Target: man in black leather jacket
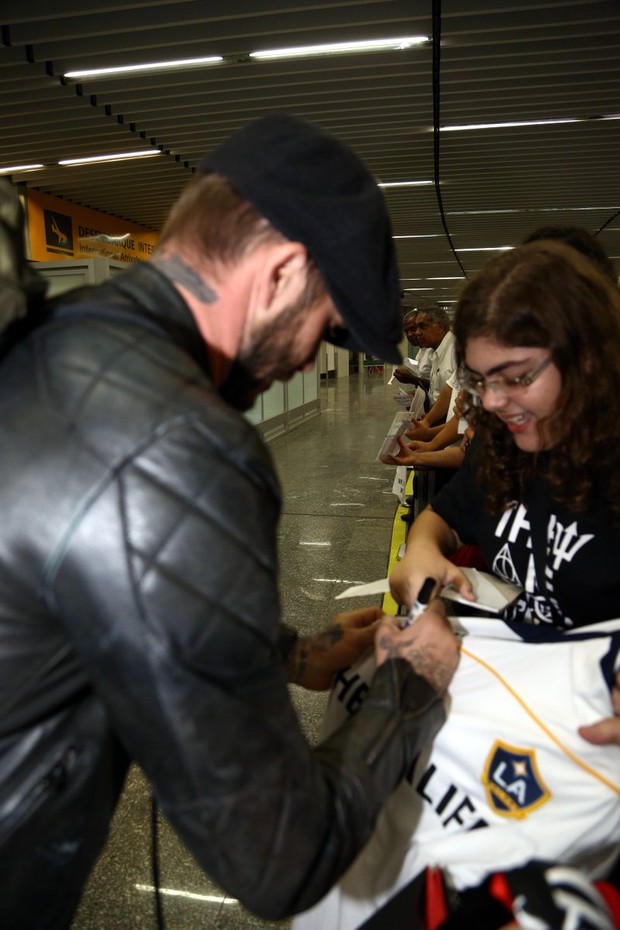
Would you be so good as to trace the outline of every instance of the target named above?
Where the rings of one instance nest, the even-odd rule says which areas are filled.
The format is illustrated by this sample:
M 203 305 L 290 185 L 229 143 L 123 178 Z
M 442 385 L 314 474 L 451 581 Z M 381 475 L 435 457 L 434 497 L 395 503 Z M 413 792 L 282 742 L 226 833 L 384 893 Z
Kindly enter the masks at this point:
M 205 871 L 249 909 L 272 919 L 312 906 L 339 877 L 368 838 L 381 806 L 443 721 L 442 697 L 458 662 L 457 642 L 437 609 L 406 631 L 373 609 L 340 616 L 324 634 L 303 640 L 279 626 L 276 541 L 279 489 L 268 451 L 240 411 L 270 384 L 310 365 L 322 337 L 398 361 L 398 279 L 385 206 L 374 182 L 353 153 L 318 129 L 288 117 L 270 117 L 251 125 L 214 151 L 174 209 L 153 258 L 97 288 L 72 293 L 7 328 L 0 363 L 0 514 L 0 864 L 3 878 L 0 925 L 12 930 L 68 927 L 86 877 L 103 845 L 129 763 L 141 765 L 167 818 Z M 320 689 L 374 641 L 380 666 L 362 710 L 330 740 L 312 751 L 304 740 L 289 699 L 287 680 Z

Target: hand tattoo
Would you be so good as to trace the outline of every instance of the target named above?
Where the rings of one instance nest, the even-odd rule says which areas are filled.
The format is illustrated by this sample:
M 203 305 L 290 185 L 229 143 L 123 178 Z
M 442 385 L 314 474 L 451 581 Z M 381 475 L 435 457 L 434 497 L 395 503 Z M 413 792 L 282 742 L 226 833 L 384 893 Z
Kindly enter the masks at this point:
M 438 653 L 430 644 L 422 645 L 418 637 L 414 635 L 405 641 L 395 643 L 391 636 L 386 634 L 380 635 L 377 644 L 379 649 L 384 651 L 388 659 L 399 658 L 403 659 L 409 663 L 415 673 L 422 677 L 439 693 L 443 693 L 447 689 L 455 670 L 450 664 L 440 657 Z

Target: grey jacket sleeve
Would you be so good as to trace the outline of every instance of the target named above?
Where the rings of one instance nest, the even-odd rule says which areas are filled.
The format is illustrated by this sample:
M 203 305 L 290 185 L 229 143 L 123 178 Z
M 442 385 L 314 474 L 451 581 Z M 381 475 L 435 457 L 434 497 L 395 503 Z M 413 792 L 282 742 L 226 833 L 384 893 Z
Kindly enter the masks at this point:
M 366 842 L 383 803 L 443 721 L 443 704 L 430 687 L 398 659 L 379 668 L 362 709 L 326 743 L 313 752 L 304 740 L 292 705 L 279 652 L 276 534 L 279 500 L 269 462 L 250 430 L 222 440 L 223 431 L 198 420 L 161 430 L 155 442 L 118 468 L 84 500 L 49 563 L 50 603 L 70 637 L 116 733 L 130 756 L 142 766 L 168 819 L 196 860 L 217 883 L 257 914 L 274 919 L 308 908 L 330 889 Z

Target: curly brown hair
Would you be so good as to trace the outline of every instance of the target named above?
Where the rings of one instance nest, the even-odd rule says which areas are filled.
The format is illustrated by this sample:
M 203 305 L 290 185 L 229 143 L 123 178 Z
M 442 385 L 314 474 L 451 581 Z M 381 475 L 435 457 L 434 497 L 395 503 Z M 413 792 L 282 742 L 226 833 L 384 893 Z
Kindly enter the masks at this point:
M 511 501 L 522 500 L 542 468 L 549 482 L 554 499 L 576 513 L 585 512 L 600 494 L 615 526 L 620 526 L 620 447 L 614 413 L 620 400 L 620 290 L 587 259 L 571 247 L 556 242 L 540 241 L 507 251 L 487 264 L 477 276 L 465 285 L 458 302 L 454 320 L 457 360 L 464 369 L 468 339 L 487 336 L 502 345 L 542 347 L 548 349 L 561 377 L 562 388 L 555 411 L 544 422 L 545 433 L 556 438 L 545 454 L 522 452 L 497 416 L 472 403 L 466 411 L 484 452 L 478 462 L 478 474 L 490 512 L 501 512 Z

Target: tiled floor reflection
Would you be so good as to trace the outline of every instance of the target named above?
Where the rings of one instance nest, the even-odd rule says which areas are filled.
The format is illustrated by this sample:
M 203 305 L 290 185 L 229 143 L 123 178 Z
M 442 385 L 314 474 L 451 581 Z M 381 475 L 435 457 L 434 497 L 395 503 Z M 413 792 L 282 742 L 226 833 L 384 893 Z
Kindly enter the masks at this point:
M 331 615 L 341 610 L 379 603 L 378 599 L 334 602 L 334 595 L 352 583 L 374 580 L 385 575 L 395 502 L 390 490 L 395 469 L 373 462 L 397 408 L 392 399 L 393 389 L 381 378 L 360 375 L 321 385 L 322 415 L 269 444 L 283 485 L 284 507 L 280 530 L 281 591 L 284 619 L 306 633 L 320 628 Z M 151 861 L 151 799 L 144 778 L 138 770 L 133 768 L 113 823 L 110 839 L 88 885 L 71 930 L 157 930 Z M 165 822 L 159 817 L 159 852 L 161 897 L 166 930 L 287 930 L 289 922 L 262 922 L 229 899 L 199 869 Z M 307 739 L 315 741 L 326 697 L 291 687 L 292 698 Z

